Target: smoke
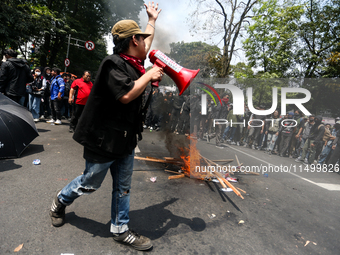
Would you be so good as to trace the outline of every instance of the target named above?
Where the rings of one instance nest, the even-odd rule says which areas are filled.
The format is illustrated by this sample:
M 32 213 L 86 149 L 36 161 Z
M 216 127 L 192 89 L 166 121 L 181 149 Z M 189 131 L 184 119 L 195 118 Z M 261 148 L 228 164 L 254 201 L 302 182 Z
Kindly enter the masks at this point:
M 166 147 L 169 152 L 170 156 L 176 158 L 180 158 L 180 156 L 184 154 L 186 157 L 189 153 L 189 149 L 188 151 L 190 140 L 189 138 L 183 135 L 177 135 L 172 132 L 169 130 L 164 130 L 166 131 L 161 131 L 158 133 L 161 139 L 163 139 Z
M 156 49 L 161 51 L 165 53 L 169 53 L 170 51 L 170 43 L 176 41 L 176 36 L 174 35 L 174 31 L 168 27 L 160 25 L 162 23 L 161 20 L 156 22 L 155 31 L 155 36 L 152 45 L 151 49 Z M 140 26 L 142 31 L 146 31 L 145 30 L 148 20 L 148 18 L 145 12 L 144 8 L 140 13 L 139 17 L 140 21 Z M 161 19 L 161 15 L 160 18 L 158 19 Z

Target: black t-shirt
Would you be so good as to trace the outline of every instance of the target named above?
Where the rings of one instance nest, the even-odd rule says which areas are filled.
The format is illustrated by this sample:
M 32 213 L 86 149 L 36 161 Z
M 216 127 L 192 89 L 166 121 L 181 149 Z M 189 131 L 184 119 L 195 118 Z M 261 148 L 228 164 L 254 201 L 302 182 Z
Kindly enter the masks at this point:
M 142 129 L 141 122 L 141 115 L 142 95 L 127 104 L 120 103 L 119 99 L 130 91 L 134 86 L 134 81 L 138 79 L 141 75 L 136 69 L 126 62 L 119 55 L 111 55 L 103 60 L 99 68 L 96 79 L 75 132 L 73 138 L 78 142 L 84 146 L 84 158 L 90 162 L 99 163 L 103 163 L 125 157 L 131 153 L 135 147 L 137 142 L 136 134 L 140 133 Z

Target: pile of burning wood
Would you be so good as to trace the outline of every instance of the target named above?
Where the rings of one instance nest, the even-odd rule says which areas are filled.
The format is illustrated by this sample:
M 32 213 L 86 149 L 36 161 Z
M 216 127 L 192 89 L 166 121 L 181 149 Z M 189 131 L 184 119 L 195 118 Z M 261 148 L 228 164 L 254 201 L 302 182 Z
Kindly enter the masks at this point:
M 168 177 L 169 180 L 181 178 L 186 177 L 190 177 L 204 180 L 209 181 L 217 180 L 221 184 L 222 188 L 226 190 L 228 188 L 232 190 L 238 196 L 244 199 L 241 192 L 246 194 L 246 191 L 236 187 L 227 180 L 236 180 L 233 178 L 228 177 L 236 172 L 238 172 L 243 164 L 239 162 L 237 155 L 235 157 L 237 162 L 237 166 L 232 166 L 230 165 L 221 167 L 221 165 L 224 165 L 233 161 L 233 159 L 211 160 L 205 157 L 200 154 L 196 147 L 196 140 L 192 140 L 188 148 L 178 148 L 182 151 L 180 158 L 169 157 L 165 157 L 162 159 L 151 157 L 141 157 L 135 156 L 135 159 L 141 160 L 175 165 L 181 168 L 180 172 L 173 171 L 169 170 L 164 171 L 170 172 L 176 174 Z M 195 171 L 195 166 L 205 167 L 206 171 Z M 216 171 L 216 169 L 222 169 L 223 167 L 223 172 L 219 171 Z M 259 174 L 250 172 L 250 173 L 255 174 Z

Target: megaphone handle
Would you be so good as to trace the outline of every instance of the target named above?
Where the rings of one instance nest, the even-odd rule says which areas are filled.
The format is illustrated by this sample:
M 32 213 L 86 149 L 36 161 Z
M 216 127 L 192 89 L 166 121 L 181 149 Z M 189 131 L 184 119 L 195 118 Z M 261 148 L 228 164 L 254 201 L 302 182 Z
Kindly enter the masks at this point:
M 158 59 L 156 59 L 155 64 L 154 62 L 153 68 L 155 67 L 159 67 L 163 68 L 166 67 L 166 64 L 165 64 L 161 61 Z M 156 82 L 152 82 L 151 85 L 154 86 L 159 87 L 159 81 L 154 81 Z

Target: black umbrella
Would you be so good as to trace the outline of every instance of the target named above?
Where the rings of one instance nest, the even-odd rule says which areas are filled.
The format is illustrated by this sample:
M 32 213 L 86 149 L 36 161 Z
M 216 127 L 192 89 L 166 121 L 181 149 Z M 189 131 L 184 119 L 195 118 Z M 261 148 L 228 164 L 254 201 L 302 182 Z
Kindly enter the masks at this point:
M 32 115 L 26 108 L 18 104 L 7 97 L 0 93 L 0 158 L 8 158 L 19 157 L 24 150 L 29 144 L 29 143 L 39 135 L 34 123 Z

